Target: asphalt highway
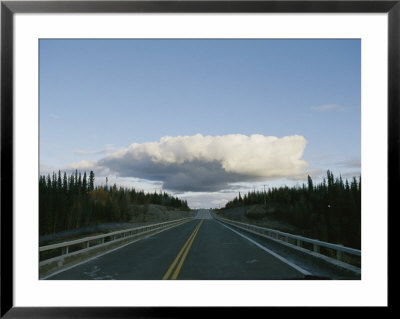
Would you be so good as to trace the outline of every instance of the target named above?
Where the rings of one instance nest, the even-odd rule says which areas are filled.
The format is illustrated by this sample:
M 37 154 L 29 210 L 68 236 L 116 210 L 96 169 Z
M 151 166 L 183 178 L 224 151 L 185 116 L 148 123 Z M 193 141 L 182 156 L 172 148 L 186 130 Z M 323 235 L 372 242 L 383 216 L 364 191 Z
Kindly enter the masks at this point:
M 51 280 L 240 280 L 301 279 L 308 275 L 306 271 L 288 261 L 257 243 L 239 231 L 212 218 L 208 210 L 199 210 L 195 219 L 182 225 L 161 232 L 134 242 L 50 276 L 44 279 Z

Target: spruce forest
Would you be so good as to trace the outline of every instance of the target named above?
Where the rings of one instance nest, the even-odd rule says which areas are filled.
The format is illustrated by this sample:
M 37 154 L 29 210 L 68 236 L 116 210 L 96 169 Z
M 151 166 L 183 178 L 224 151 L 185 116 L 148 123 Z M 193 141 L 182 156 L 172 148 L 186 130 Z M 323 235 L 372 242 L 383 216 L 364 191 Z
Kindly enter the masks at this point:
M 129 222 L 130 218 L 129 209 L 131 205 L 143 205 L 156 204 L 185 210 L 189 210 L 187 202 L 172 196 L 166 193 L 146 193 L 141 190 L 123 188 L 121 187 L 117 188 L 116 183 L 112 186 L 94 186 L 95 177 L 92 170 L 87 177 L 86 172 L 82 173 L 77 171 L 68 176 L 66 172 L 62 173 L 58 170 L 58 174 L 53 172 L 52 176 L 48 175 L 41 175 L 39 179 L 39 235 L 53 234 L 62 231 L 76 229 L 87 226 L 110 222 Z
M 242 197 L 240 193 L 234 200 L 227 203 L 224 209 L 260 204 L 265 205 L 265 214 L 257 215 L 246 214 L 247 218 L 255 220 L 259 219 L 268 215 L 272 218 L 284 221 L 293 225 L 302 230 L 299 235 L 303 236 L 359 249 L 361 248 L 361 176 L 358 180 L 354 177 L 350 182 L 341 178 L 335 178 L 332 173 L 328 170 L 326 179 L 324 178 L 322 183 L 318 185 L 314 185 L 310 176 L 308 176 L 308 185 L 304 184 L 300 187 L 288 187 L 272 188 L 267 191 L 252 191 Z

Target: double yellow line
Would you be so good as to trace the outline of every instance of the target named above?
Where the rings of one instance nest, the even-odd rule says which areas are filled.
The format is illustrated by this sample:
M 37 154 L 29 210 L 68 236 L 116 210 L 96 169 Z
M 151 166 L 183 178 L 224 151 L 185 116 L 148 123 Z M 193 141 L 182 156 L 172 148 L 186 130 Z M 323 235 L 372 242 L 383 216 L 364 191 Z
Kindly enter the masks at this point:
M 192 244 L 204 220 L 202 219 L 196 227 L 195 229 L 186 242 L 171 265 L 165 274 L 162 279 L 165 280 L 170 279 L 174 280 L 177 279 L 178 275 Z M 175 270 L 171 277 L 170 276 L 175 267 Z M 179 264 L 177 266 L 177 264 L 179 260 Z

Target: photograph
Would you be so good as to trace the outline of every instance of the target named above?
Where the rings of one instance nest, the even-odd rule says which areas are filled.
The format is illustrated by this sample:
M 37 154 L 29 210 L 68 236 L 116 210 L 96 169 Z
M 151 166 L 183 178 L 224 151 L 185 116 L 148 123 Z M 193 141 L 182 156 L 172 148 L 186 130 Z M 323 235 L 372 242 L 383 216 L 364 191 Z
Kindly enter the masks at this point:
M 319 1 L 229 1 L 221 0 L 123 1 L 0 1 L 1 48 L 1 279 L 0 318 L 188 318 L 202 314 L 252 316 L 251 310 L 268 315 L 270 310 L 295 312 L 357 308 L 389 310 L 389 227 L 396 225 L 389 218 L 398 210 L 400 65 L 400 1 Z
M 278 39 L 258 38 L 42 38 L 38 40 L 39 121 L 38 228 L 38 280 L 361 280 L 361 64 L 361 38 Z

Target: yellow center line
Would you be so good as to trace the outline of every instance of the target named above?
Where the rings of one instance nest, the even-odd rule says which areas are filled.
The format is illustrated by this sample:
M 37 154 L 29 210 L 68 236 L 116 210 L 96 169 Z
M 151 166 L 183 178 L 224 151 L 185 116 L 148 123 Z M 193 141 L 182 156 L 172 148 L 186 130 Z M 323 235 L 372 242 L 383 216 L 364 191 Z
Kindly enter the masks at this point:
M 176 279 L 184 262 L 189 250 L 190 250 L 192 244 L 198 232 L 200 227 L 204 220 L 202 219 L 199 225 L 195 231 L 194 235 L 191 240 L 180 261 L 171 278 L 172 280 Z
M 173 262 L 165 274 L 162 279 L 165 280 L 169 277 L 175 267 L 182 255 L 183 254 L 184 255 L 179 264 L 177 269 L 175 271 L 172 279 L 176 279 L 182 266 L 188 252 L 201 225 L 203 221 L 203 220 L 200 221 L 193 232 L 189 237 Z
M 166 273 L 163 278 L 163 280 L 168 279 L 169 276 L 174 268 L 180 257 L 183 253 L 185 249 L 189 243 L 195 232 L 198 226 L 197 224 L 197 226 L 192 234 L 191 234 L 186 242 L 178 254 L 174 261 L 171 265 Z

